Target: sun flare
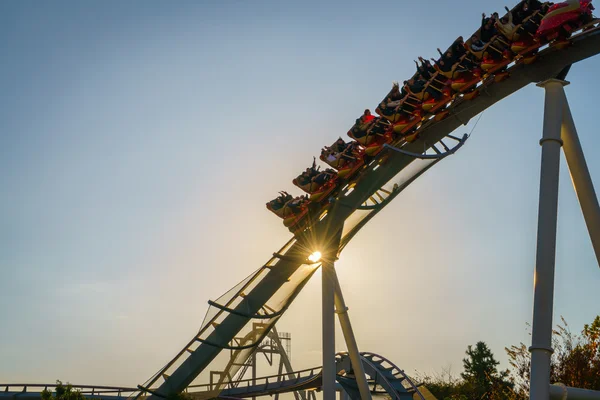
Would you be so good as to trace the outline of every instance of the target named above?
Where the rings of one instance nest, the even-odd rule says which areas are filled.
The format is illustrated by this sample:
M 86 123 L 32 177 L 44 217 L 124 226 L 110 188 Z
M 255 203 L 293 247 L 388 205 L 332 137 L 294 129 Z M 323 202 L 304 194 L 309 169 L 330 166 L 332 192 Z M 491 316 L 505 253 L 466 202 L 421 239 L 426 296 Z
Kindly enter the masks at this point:
M 322 256 L 321 252 L 317 251 L 314 251 L 308 258 L 308 260 L 314 263 L 318 262 L 320 260 Z

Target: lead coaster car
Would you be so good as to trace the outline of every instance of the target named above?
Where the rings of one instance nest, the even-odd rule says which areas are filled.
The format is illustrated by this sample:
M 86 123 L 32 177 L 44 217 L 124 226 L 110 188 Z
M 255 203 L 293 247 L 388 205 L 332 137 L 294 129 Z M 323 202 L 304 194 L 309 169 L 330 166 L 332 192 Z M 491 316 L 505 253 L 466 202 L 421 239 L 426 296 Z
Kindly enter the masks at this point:
M 592 11 L 594 10 L 594 6 L 591 4 L 591 0 L 571 0 L 564 2 L 555 4 L 551 6 L 541 22 L 535 36 L 542 43 L 546 43 L 556 39 L 566 39 L 570 36 L 572 32 L 582 27 L 593 19 Z

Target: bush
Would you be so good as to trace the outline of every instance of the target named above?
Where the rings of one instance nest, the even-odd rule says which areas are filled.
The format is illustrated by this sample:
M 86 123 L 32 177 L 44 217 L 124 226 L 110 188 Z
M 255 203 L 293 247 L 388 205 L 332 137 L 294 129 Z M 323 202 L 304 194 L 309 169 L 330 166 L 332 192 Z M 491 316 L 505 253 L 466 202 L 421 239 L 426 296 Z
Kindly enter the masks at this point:
M 566 321 L 561 316 L 561 322 L 553 332 L 552 344 L 554 351 L 551 360 L 551 383 L 562 383 L 568 386 L 594 390 L 600 390 L 600 316 L 597 316 L 591 324 L 586 324 L 579 335 L 572 334 Z M 515 377 L 518 392 L 522 395 L 528 397 L 529 389 L 531 358 L 530 352 L 525 344 L 521 343 L 517 346 L 512 346 L 506 349 Z
M 51 390 L 45 389 L 41 392 L 41 400 L 86 400 L 82 393 L 78 390 L 73 389 L 72 385 L 68 382 L 65 386 L 60 380 L 57 380 L 56 392 L 55 392 L 54 396 Z

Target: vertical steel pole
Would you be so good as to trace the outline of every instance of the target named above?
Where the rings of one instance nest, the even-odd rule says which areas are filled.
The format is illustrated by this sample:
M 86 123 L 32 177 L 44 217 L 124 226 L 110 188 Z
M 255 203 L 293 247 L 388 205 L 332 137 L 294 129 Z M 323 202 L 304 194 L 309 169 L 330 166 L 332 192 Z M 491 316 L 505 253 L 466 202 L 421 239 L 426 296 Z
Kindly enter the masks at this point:
M 362 400 L 371 400 L 371 395 L 366 376 L 362 363 L 357 343 L 354 334 L 348 313 L 348 308 L 344 300 L 341 288 L 335 269 L 333 269 L 332 276 L 335 281 L 335 306 L 348 350 L 349 355 L 351 360 L 352 366 Z M 344 394 L 346 393 L 342 390 Z
M 335 340 L 335 318 L 334 299 L 335 287 L 333 275 L 335 273 L 334 268 L 334 262 L 327 258 L 323 260 L 321 268 L 322 274 L 322 356 L 323 360 L 322 375 L 323 400 L 335 400 L 336 396 Z
M 252 354 L 251 360 L 252 372 L 252 385 L 255 386 L 256 386 L 257 371 L 257 359 L 256 357 L 257 349 L 255 349 Z M 256 400 L 256 397 L 252 397 L 252 400 Z
M 531 356 L 530 400 L 549 400 L 550 370 L 553 306 L 556 236 L 560 158 L 560 149 L 562 145 L 561 134 L 561 128 L 564 106 L 564 95 L 563 86 L 568 83 L 555 79 L 551 79 L 537 85 L 545 89 L 545 98 L 543 136 L 540 142 L 542 149 L 540 181 L 540 191 L 538 217 L 537 245 L 534 281 L 534 297 L 533 314 Z
M 579 201 L 597 259 L 600 267 L 600 207 L 579 139 L 572 115 L 567 101 L 565 96 L 563 122 L 561 134 L 564 143 L 563 149 L 570 173 L 575 191 Z

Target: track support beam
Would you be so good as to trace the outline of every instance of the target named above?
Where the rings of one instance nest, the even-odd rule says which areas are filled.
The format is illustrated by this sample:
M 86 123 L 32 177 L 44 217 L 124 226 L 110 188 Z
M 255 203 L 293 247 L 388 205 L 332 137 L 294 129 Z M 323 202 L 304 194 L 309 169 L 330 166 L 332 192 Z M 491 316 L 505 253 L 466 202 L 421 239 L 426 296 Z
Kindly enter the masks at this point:
M 334 268 L 332 275 L 334 279 L 335 289 L 335 304 L 336 310 L 344 336 L 349 356 L 351 360 L 352 366 L 362 400 L 371 400 L 371 395 L 368 383 L 358 347 L 348 313 L 348 308 L 346 305 L 338 278 Z
M 335 281 L 334 279 L 335 273 L 333 257 L 326 256 L 323 260 L 321 268 L 322 276 L 322 363 L 322 386 L 323 400 L 336 400 L 336 395 L 335 335 L 335 307 L 334 303 L 335 293 Z
M 599 266 L 600 266 L 600 208 L 591 177 L 578 136 L 572 115 L 565 95 L 564 102 L 564 112 L 561 136 L 564 143 L 563 150 L 570 173 L 575 191 L 579 201 Z
M 564 102 L 564 94 L 563 87 L 567 82 L 556 79 L 551 79 L 537 85 L 545 89 L 545 98 L 543 136 L 540 142 L 542 148 L 539 203 L 536 260 L 534 280 L 534 299 L 532 332 L 531 359 L 530 400 L 549 400 L 550 371 L 550 361 L 553 350 L 551 346 L 552 332 L 553 304 L 558 197 L 561 139 L 561 126 L 563 118 Z
M 545 99 L 543 137 L 540 143 L 542 147 L 536 262 L 534 280 L 534 302 L 532 332 L 530 394 L 530 400 L 546 400 L 550 398 L 600 399 L 600 392 L 550 385 L 550 373 L 553 308 L 556 238 L 560 158 L 560 147 L 563 149 L 574 187 L 579 201 L 598 262 L 600 267 L 600 208 L 591 178 L 564 90 L 568 82 L 560 79 L 551 79 L 537 85 L 545 89 Z

